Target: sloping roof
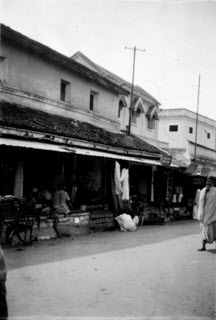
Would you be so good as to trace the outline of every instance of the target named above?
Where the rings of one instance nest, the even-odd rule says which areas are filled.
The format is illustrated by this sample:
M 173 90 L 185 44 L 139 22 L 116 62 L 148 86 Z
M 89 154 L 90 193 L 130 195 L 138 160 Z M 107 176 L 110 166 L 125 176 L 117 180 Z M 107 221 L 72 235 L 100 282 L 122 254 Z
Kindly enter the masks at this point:
M 135 97 L 132 102 L 132 109 L 134 109 L 137 103 L 139 98 L 137 97 Z
M 132 107 L 132 109 L 136 112 L 139 108 L 140 112 L 144 113 L 143 102 L 141 98 L 136 98 L 133 100 Z
M 103 75 L 110 79 L 110 80 L 115 82 L 120 86 L 127 89 L 131 89 L 132 84 L 129 82 L 116 75 L 104 68 L 95 63 L 82 53 L 83 52 L 78 51 L 70 58 L 74 59 L 79 56 L 83 59 L 93 68 L 102 75 Z M 142 88 L 140 86 L 136 85 L 134 85 L 133 90 L 134 95 L 141 95 L 144 97 L 142 98 L 150 99 L 152 102 L 153 103 L 158 105 L 159 107 L 160 103 L 157 100 Z
M 0 24 L 0 39 L 8 39 L 18 44 L 31 50 L 34 54 L 37 53 L 51 60 L 53 60 L 57 63 L 63 65 L 69 69 L 74 71 L 80 74 L 85 77 L 89 78 L 99 83 L 104 86 L 109 88 L 120 94 L 129 94 L 129 91 L 121 87 L 114 81 L 90 69 L 76 61 L 36 41 L 14 30 L 3 24 Z
M 111 147 L 116 147 L 122 149 L 135 150 L 150 153 L 156 156 L 161 154 L 159 149 L 133 135 L 133 144 L 131 145 L 127 143 L 126 134 L 117 133 L 113 133 L 88 123 L 79 121 L 61 116 L 54 115 L 38 110 L 32 109 L 22 105 L 14 104 L 2 101 L 0 104 L 0 126 L 10 128 L 21 129 L 26 130 L 69 138 L 95 143 Z
M 158 112 L 156 107 L 154 106 L 150 106 L 147 112 L 146 111 L 146 116 L 150 117 L 151 119 L 154 115 L 156 119 L 159 120 Z

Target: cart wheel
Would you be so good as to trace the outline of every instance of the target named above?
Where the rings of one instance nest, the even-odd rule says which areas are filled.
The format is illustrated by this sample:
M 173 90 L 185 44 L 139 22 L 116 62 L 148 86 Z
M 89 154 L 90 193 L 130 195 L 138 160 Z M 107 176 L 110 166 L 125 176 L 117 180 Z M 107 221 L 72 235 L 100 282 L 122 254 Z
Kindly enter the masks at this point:
M 16 229 L 16 233 L 19 239 L 23 244 L 28 243 L 30 243 L 37 238 L 39 232 L 40 226 L 40 219 L 39 214 L 35 211 L 36 212 L 28 213 L 21 213 L 19 216 L 17 223 Z

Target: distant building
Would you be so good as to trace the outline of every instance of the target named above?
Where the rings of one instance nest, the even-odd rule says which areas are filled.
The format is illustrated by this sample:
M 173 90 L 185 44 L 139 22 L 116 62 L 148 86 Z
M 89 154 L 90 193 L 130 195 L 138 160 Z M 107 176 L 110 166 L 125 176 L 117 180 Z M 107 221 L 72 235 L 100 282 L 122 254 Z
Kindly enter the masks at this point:
M 197 119 L 197 113 L 183 108 L 179 108 L 177 109 L 164 109 L 159 112 L 159 128 L 158 133 L 161 140 L 169 144 L 169 146 L 166 150 L 172 155 L 172 163 L 182 167 L 188 168 L 191 165 L 190 169 L 194 172 L 192 173 L 205 176 L 209 174 L 216 176 L 216 121 L 199 114 Z

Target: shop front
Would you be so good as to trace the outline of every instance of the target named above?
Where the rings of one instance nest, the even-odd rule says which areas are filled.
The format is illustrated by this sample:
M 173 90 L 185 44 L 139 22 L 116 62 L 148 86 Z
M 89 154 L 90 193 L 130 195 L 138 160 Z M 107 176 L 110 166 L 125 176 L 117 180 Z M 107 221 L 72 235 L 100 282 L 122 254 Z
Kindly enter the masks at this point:
M 60 182 L 63 182 L 66 190 L 71 200 L 72 205 L 70 214 L 73 215 L 73 219 L 63 219 L 61 222 L 74 227 L 74 234 L 79 234 L 89 232 L 89 228 L 86 228 L 86 221 L 88 220 L 89 227 L 102 229 L 107 228 L 113 225 L 116 213 L 120 207 L 117 201 L 117 196 L 115 192 L 114 177 L 115 165 L 118 161 L 123 168 L 127 164 L 129 172 L 129 193 L 131 197 L 137 193 L 142 194 L 146 203 L 151 201 L 154 193 L 152 186 L 152 179 L 154 169 L 159 162 L 152 160 L 101 152 L 92 150 L 72 148 L 46 144 L 37 142 L 37 145 L 30 142 L 11 140 L 4 139 L 4 145 L 0 146 L 2 156 L 0 160 L 0 196 L 13 195 L 14 197 L 28 199 L 35 190 L 39 194 L 49 193 L 52 199 L 57 187 Z M 81 217 L 81 215 L 89 214 L 89 219 Z M 45 216 L 42 225 L 45 225 Z

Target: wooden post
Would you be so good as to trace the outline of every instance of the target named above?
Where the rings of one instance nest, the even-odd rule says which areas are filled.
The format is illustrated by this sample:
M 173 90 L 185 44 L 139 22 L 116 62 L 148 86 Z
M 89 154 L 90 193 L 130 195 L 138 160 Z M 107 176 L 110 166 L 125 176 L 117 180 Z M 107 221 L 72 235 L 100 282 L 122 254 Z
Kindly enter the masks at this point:
M 73 168 L 72 179 L 72 183 L 71 198 L 72 203 L 74 203 L 76 199 L 77 186 L 76 185 L 76 162 L 77 158 L 75 157 L 77 157 L 75 153 L 73 156 L 72 170 Z

